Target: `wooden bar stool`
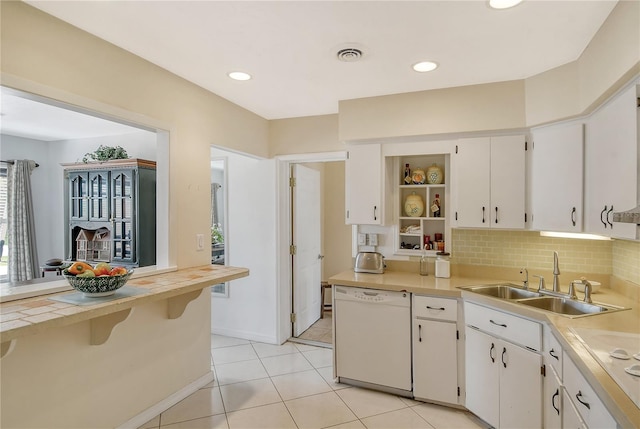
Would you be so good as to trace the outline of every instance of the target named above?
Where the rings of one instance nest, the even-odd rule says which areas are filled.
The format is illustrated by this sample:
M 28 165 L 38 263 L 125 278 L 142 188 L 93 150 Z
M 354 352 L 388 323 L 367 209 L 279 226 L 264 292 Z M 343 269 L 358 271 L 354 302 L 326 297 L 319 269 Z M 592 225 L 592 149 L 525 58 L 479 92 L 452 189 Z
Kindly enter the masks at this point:
M 332 306 L 331 304 L 326 304 L 325 306 L 325 292 L 326 288 L 332 288 L 330 287 L 332 286 L 327 283 L 329 282 L 321 282 L 321 313 L 321 318 L 324 318 L 324 311 L 327 310 L 331 310 Z

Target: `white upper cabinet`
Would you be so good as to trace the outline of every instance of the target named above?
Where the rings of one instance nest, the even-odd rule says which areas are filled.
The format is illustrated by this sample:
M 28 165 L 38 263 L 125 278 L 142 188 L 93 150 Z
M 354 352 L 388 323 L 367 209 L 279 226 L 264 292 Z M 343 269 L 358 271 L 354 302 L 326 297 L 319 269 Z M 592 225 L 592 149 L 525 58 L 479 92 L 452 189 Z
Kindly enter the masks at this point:
M 612 223 L 612 213 L 629 210 L 637 206 L 638 170 L 638 115 L 636 85 L 633 85 L 597 110 L 586 122 L 585 141 L 585 228 L 586 232 L 620 238 L 635 239 L 636 224 Z
M 455 167 L 455 181 L 452 187 L 455 197 L 454 225 L 458 227 L 516 229 L 524 229 L 525 223 L 525 136 L 501 136 L 465 139 L 460 140 L 454 157 Z
M 348 154 L 345 166 L 345 173 L 346 187 L 345 191 L 346 203 L 346 224 L 363 224 L 382 225 L 382 167 L 381 144 L 367 144 L 365 145 L 349 145 Z
M 545 127 L 537 128 L 532 131 L 533 139 L 531 150 L 532 161 L 531 184 L 531 194 L 532 228 L 536 230 L 544 230 L 574 232 L 582 232 L 583 210 L 583 167 L 584 135 L 582 122 L 574 121 Z

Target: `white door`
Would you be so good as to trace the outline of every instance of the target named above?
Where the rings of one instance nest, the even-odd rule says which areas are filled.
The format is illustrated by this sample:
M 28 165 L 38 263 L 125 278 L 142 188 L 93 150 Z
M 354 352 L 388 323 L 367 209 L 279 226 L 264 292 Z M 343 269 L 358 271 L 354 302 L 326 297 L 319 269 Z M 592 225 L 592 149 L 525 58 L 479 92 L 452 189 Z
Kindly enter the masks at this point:
M 466 366 L 466 408 L 495 427 L 499 427 L 500 418 L 499 399 L 499 370 L 498 365 L 500 361 L 500 341 L 480 331 L 466 327 L 465 332 L 465 344 L 466 352 L 465 356 Z
M 293 300 L 295 317 L 294 328 L 294 336 L 299 336 L 315 322 L 320 318 L 321 280 L 321 237 L 320 172 L 299 164 L 293 164 L 292 174 L 295 179 L 295 185 L 292 189 L 293 225 L 293 243 L 295 250 L 292 260 L 293 272 Z

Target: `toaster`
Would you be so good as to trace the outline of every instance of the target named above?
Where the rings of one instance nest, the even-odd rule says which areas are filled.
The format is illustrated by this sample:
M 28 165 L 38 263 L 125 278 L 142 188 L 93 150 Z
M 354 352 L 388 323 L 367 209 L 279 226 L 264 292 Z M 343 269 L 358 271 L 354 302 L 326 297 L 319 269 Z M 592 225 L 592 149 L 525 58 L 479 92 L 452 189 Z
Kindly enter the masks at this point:
M 355 259 L 354 272 L 359 273 L 369 273 L 380 274 L 384 273 L 385 264 L 384 263 L 384 257 L 381 253 L 375 252 L 359 252 Z

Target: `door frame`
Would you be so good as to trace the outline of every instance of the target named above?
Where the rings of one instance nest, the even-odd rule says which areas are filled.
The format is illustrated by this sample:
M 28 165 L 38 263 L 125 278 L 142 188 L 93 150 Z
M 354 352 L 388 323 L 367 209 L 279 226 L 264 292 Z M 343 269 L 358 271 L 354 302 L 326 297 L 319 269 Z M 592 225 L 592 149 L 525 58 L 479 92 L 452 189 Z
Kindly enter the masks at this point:
M 346 151 L 333 152 L 285 155 L 275 157 L 277 164 L 277 213 L 278 225 L 276 249 L 277 249 L 278 269 L 277 273 L 278 295 L 277 299 L 278 305 L 277 315 L 278 313 L 277 330 L 278 341 L 281 345 L 291 337 L 293 331 L 290 316 L 293 310 L 292 301 L 292 265 L 289 253 L 289 248 L 291 241 L 291 208 L 289 181 L 290 173 L 292 164 L 302 163 L 346 161 Z

